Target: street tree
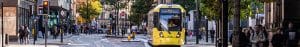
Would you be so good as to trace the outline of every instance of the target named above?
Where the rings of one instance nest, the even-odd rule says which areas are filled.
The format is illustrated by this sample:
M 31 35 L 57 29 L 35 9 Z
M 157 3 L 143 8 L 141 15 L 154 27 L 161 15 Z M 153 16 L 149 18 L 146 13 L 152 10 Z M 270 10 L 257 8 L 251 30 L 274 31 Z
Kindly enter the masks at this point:
M 153 0 L 135 0 L 135 1 L 131 7 L 132 7 L 131 12 L 132 12 L 129 17 L 129 19 L 132 23 L 137 25 L 141 24 L 142 21 L 146 19 L 147 14 L 153 7 L 152 8 Z M 142 19 L 143 18 L 145 19 Z
M 263 3 L 261 1 L 253 0 L 230 0 L 226 1 L 228 2 L 228 13 L 229 19 L 233 19 L 234 23 L 233 25 L 234 25 L 233 41 L 234 40 L 233 43 L 234 45 L 232 46 L 237 47 L 242 46 L 240 41 L 239 41 L 241 37 L 240 34 L 241 33 L 240 30 L 240 20 L 245 20 L 249 17 L 251 17 L 255 15 L 253 14 L 263 13 Z M 200 7 L 201 14 L 208 17 L 208 19 L 212 20 L 213 19 L 218 20 L 221 15 L 221 10 L 222 12 L 221 7 L 222 9 L 221 2 L 223 0 L 201 0 Z M 259 11 L 255 10 L 258 8 Z
M 115 22 L 113 23 L 112 24 L 112 33 L 115 35 L 119 35 L 120 32 L 119 31 L 118 32 L 119 28 L 118 26 L 122 26 L 123 25 L 119 25 L 119 13 L 120 9 L 127 8 L 125 7 L 129 4 L 126 4 L 131 0 L 102 0 L 106 6 L 107 5 L 111 6 L 111 8 L 108 8 L 114 10 L 114 15 L 116 16 L 112 16 L 110 17 L 114 20 L 111 20 Z M 123 33 L 122 34 L 123 36 Z
M 208 19 L 219 19 L 216 17 L 219 17 L 221 13 L 220 14 L 221 10 L 221 0 L 201 0 L 200 7 L 201 14 L 208 17 Z M 256 12 L 255 8 L 256 10 L 256 7 L 260 10 L 256 13 L 263 13 L 263 3 L 259 1 L 255 0 L 241 0 L 239 4 L 240 4 L 239 8 L 240 6 L 241 15 L 240 13 L 241 17 L 240 15 L 241 20 L 244 20 L 248 18 L 249 17 L 250 17 L 254 16 L 254 12 Z M 229 4 L 228 6 L 229 8 L 228 7 L 229 13 L 229 18 L 231 19 L 233 18 L 234 8 L 234 0 L 228 0 Z
M 85 3 L 80 5 L 78 9 L 78 11 L 80 14 L 80 15 L 83 19 L 83 21 L 88 22 L 89 22 L 93 19 L 97 17 L 101 14 L 102 10 L 102 4 L 98 1 L 100 0 L 89 0 Z
M 195 0 L 173 0 L 174 5 L 175 4 L 178 4 L 185 8 L 186 11 L 187 9 L 187 12 L 193 10 L 195 10 L 196 4 L 195 5 Z
M 277 0 L 254 0 L 256 1 L 265 2 L 269 3 L 270 2 L 275 2 Z

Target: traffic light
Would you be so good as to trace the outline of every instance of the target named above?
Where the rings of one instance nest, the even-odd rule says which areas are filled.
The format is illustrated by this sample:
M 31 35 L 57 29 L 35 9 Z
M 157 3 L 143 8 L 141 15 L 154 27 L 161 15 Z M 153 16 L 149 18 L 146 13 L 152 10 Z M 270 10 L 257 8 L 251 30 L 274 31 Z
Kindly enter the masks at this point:
M 49 2 L 47 1 L 43 1 L 43 14 L 48 14 L 49 10 L 48 11 L 49 7 Z

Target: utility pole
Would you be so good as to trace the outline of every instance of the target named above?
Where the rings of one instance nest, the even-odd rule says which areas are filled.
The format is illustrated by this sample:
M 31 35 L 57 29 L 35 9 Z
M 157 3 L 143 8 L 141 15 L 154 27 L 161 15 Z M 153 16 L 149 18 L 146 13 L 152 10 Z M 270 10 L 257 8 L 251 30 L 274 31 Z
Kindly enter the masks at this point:
M 63 12 L 63 8 L 61 4 L 61 12 L 59 18 L 58 17 L 59 21 L 58 20 L 59 24 L 58 22 L 59 25 L 58 30 L 59 30 L 61 38 L 61 41 L 59 42 L 63 43 L 63 33 L 61 28 L 62 26 L 61 27 L 62 24 L 60 23 L 63 23 L 61 19 L 59 19 L 63 17 L 63 16 L 62 12 L 63 14 L 62 10 Z M 60 17 L 61 15 L 62 17 Z
M 38 13 L 37 8 L 38 7 L 37 4 L 38 0 L 35 0 L 34 5 L 34 13 L 33 11 L 34 15 L 34 19 L 35 17 L 36 15 L 37 17 L 37 11 Z M 37 38 L 37 33 L 36 26 L 36 22 L 34 22 L 33 26 L 34 24 L 34 30 L 35 28 L 34 33 L 34 37 L 33 35 L 34 39 L 33 41 L 35 41 L 33 43 L 34 45 Z M 34 21 L 36 20 L 35 18 Z
M 222 32 L 221 35 L 222 33 L 221 39 L 222 43 L 221 47 L 228 47 L 228 34 L 227 36 L 228 32 L 228 29 L 227 31 L 228 25 L 228 0 L 221 0 L 222 2 L 222 16 L 220 16 L 220 21 L 221 19 L 220 24 L 219 28 L 220 27 L 221 27 L 220 30 Z
M 194 14 L 195 14 L 195 20 L 196 20 L 195 24 L 194 28 L 195 26 L 194 31 L 196 35 L 196 44 L 199 44 L 199 33 L 200 29 L 199 31 L 200 24 L 199 26 L 200 20 L 199 16 L 200 18 L 199 13 L 199 7 L 198 0 L 195 0 L 196 7 L 195 8 L 196 10 Z
M 120 1 L 119 3 L 120 0 L 117 0 L 117 6 L 116 10 L 117 8 L 116 15 L 116 30 L 114 31 L 118 32 L 115 34 L 119 35 L 119 13 L 120 5 L 119 7 L 120 3 L 119 5 Z
M 3 20 L 4 22 L 3 16 L 4 18 L 3 13 L 3 0 L 1 3 L 1 27 L 2 31 L 1 29 L 2 33 L 1 36 L 2 34 L 2 41 L 1 39 L 2 43 L 2 47 L 4 47 L 4 38 L 3 40 L 4 36 L 4 31 Z M 6 39 L 7 39 L 7 38 L 6 37 Z

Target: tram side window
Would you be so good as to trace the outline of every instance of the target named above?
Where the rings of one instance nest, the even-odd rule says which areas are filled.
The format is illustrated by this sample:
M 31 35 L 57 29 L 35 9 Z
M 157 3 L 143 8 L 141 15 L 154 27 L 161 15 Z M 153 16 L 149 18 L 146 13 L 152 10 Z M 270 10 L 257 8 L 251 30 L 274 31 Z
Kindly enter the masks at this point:
M 154 27 L 158 27 L 159 29 L 159 23 L 156 23 L 160 21 L 158 20 L 159 18 L 158 13 L 156 12 L 154 13 L 153 14 L 153 22 L 152 22 L 154 25 Z

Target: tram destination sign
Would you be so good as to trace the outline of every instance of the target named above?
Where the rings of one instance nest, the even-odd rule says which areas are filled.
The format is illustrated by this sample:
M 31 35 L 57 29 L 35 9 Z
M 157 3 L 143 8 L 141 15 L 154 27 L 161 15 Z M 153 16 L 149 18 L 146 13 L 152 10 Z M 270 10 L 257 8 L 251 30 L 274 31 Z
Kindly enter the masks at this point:
M 160 14 L 180 14 L 181 13 L 180 9 L 176 8 L 161 8 L 160 10 Z

